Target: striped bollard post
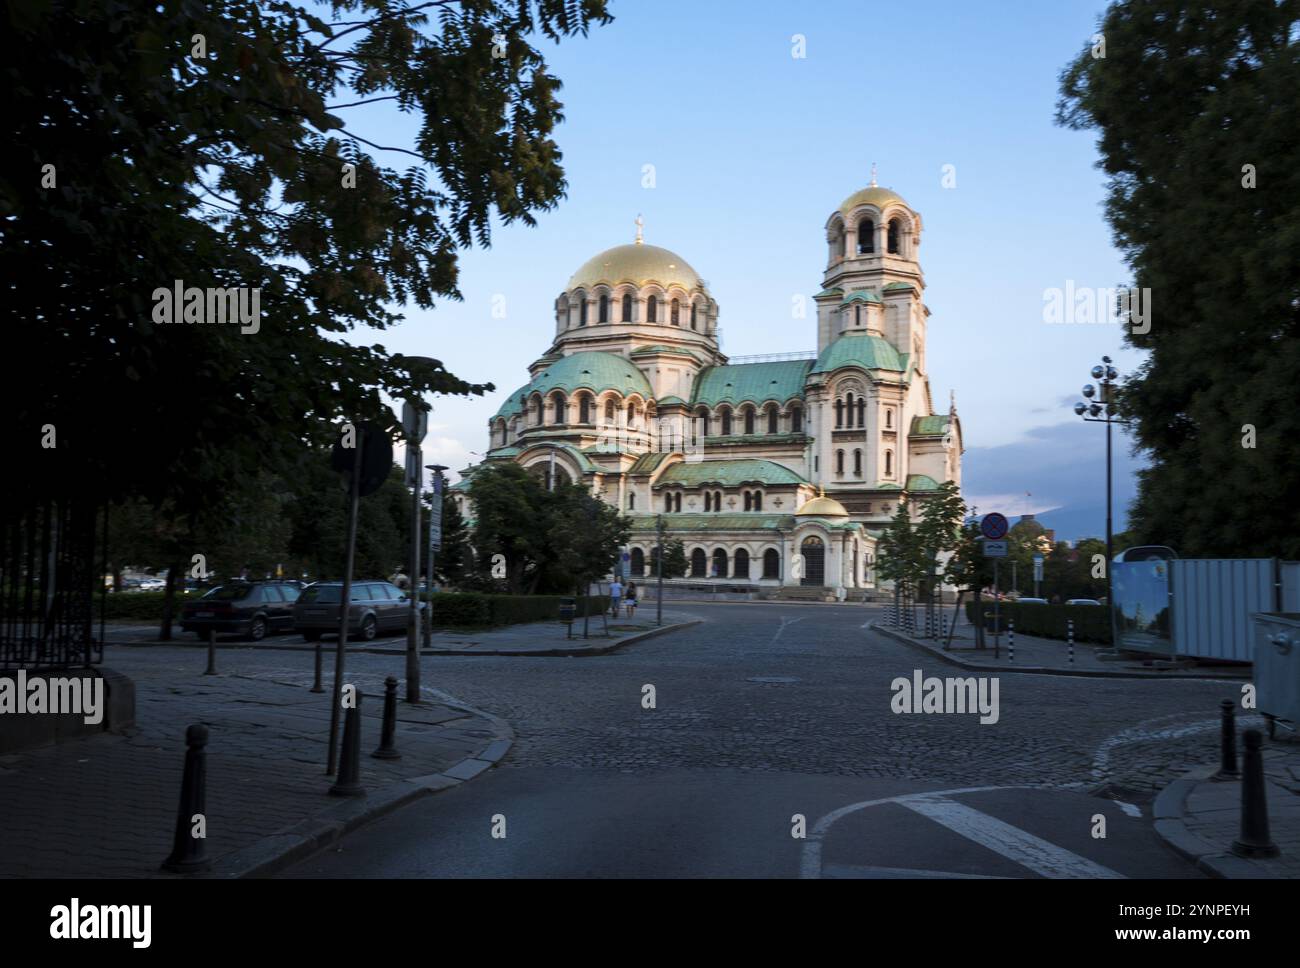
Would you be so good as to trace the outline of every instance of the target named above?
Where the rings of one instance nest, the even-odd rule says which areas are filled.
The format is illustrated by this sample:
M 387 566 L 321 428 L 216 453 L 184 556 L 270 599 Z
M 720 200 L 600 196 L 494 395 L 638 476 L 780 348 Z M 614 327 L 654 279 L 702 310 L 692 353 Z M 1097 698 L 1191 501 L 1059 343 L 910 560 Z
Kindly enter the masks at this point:
M 1009 662 L 1014 663 L 1014 619 L 1008 619 L 1008 640 Z
M 1071 666 L 1074 664 L 1074 624 L 1071 617 L 1067 622 L 1068 656 L 1068 661 Z

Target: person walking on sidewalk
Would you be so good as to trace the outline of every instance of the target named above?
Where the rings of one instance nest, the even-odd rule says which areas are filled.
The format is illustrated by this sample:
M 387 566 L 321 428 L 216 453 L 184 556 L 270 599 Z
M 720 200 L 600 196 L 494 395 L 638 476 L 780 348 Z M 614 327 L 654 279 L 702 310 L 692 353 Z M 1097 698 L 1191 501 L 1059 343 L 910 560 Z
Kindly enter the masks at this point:
M 634 582 L 629 582 L 624 597 L 624 602 L 626 609 L 627 618 L 634 618 L 635 612 L 637 605 L 637 590 Z
M 611 613 L 613 617 L 617 618 L 623 594 L 623 587 L 617 575 L 610 585 L 610 597 Z

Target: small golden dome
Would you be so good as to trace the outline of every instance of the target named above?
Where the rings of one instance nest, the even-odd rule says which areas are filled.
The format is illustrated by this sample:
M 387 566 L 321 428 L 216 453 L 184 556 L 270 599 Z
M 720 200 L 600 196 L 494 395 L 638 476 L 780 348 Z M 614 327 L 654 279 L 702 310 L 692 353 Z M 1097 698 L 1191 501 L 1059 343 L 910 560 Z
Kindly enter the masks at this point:
M 601 282 L 612 286 L 628 282 L 638 287 L 650 282 L 658 283 L 666 288 L 677 284 L 688 291 L 704 290 L 704 284 L 694 269 L 679 256 L 667 249 L 642 243 L 631 243 L 607 249 L 584 263 L 570 279 L 566 288 L 569 292 L 579 288 L 587 289 Z
M 854 193 L 844 200 L 839 207 L 839 212 L 845 215 L 849 214 L 860 205 L 872 205 L 882 210 L 891 203 L 898 203 L 906 207 L 907 203 L 898 194 L 889 189 L 873 185 Z
M 839 501 L 826 496 L 823 491 L 819 496 L 804 503 L 796 512 L 796 516 L 836 517 L 847 518 L 850 514 Z

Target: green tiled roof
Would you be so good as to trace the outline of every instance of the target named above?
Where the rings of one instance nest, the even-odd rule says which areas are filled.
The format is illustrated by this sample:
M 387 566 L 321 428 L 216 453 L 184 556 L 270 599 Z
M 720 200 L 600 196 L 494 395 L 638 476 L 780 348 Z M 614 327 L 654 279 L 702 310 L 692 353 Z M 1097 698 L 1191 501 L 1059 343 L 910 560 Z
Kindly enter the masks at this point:
M 705 436 L 706 445 L 713 446 L 767 444 L 802 442 L 807 438 L 802 432 L 796 433 L 766 434 L 756 423 L 756 433 L 752 435 L 734 434 L 728 436 L 716 435 Z
M 812 368 L 810 373 L 830 372 L 842 367 L 857 366 L 869 370 L 885 370 L 906 373 L 905 357 L 901 357 L 893 345 L 879 336 L 854 334 L 842 336 L 829 345 L 821 354 Z
M 924 436 L 942 436 L 947 433 L 949 425 L 949 415 L 931 415 L 929 416 L 917 416 L 912 419 L 909 436 L 915 437 Z
M 808 359 L 772 362 L 728 365 L 711 367 L 703 371 L 695 382 L 692 403 L 713 406 L 725 402 L 733 403 L 748 402 L 761 403 L 770 399 L 782 403 L 793 397 L 802 397 L 805 378 L 812 363 Z
M 878 303 L 882 302 L 881 298 L 875 294 L 869 291 L 864 290 L 851 293 L 843 298 L 841 305 L 857 302 Z
M 521 448 L 517 446 L 505 446 L 492 449 L 484 456 L 490 458 L 503 458 L 516 456 L 521 452 Z
M 657 482 L 656 487 L 669 484 L 691 487 L 703 485 L 736 486 L 749 483 L 756 483 L 772 485 L 793 485 L 807 483 L 802 477 L 783 465 L 764 459 L 737 459 L 694 462 L 680 462 L 667 469 Z
M 509 418 L 522 412 L 521 397 L 525 395 L 531 385 L 529 382 L 507 396 L 492 419 L 494 420 L 500 417 Z
M 837 287 L 826 289 L 816 294 L 814 298 L 828 297 L 842 294 L 843 290 Z
M 907 282 L 896 281 L 886 284 L 883 291 L 914 290 L 916 288 L 914 284 Z
M 906 487 L 907 491 L 931 491 L 938 490 L 939 484 L 932 478 L 927 475 L 921 475 L 917 474 L 908 476 Z
M 675 533 L 694 531 L 741 531 L 746 530 L 774 532 L 778 530 L 791 530 L 795 525 L 795 517 L 790 514 L 742 513 L 708 513 L 678 513 L 662 515 L 666 532 L 670 536 Z M 633 532 L 644 531 L 653 532 L 656 526 L 656 515 L 631 515 Z
M 653 452 L 640 455 L 627 471 L 628 475 L 640 475 L 652 473 L 663 461 L 670 454 L 662 452 Z
M 674 395 L 668 395 L 657 400 L 657 405 L 661 407 L 671 405 L 688 405 L 686 401 L 679 397 Z
M 898 491 L 902 489 L 897 483 L 891 482 L 882 482 L 877 483 L 873 489 L 877 491 Z

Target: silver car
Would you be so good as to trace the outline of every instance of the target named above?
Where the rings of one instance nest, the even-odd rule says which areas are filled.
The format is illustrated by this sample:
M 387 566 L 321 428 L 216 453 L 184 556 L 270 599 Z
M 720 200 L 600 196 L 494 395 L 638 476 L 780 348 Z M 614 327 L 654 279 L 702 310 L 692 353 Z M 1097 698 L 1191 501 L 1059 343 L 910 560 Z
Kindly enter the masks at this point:
M 406 594 L 388 581 L 362 581 L 352 583 L 349 613 L 349 636 L 365 641 L 372 640 L 382 634 L 404 632 L 408 625 L 410 602 Z M 336 633 L 339 628 L 339 607 L 342 596 L 342 582 L 318 582 L 304 588 L 293 607 L 293 626 L 308 641 L 318 641 L 324 633 Z

